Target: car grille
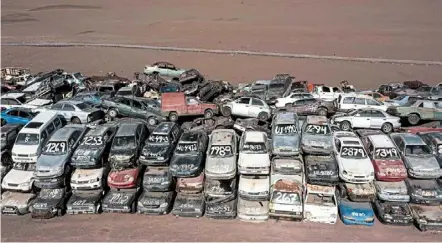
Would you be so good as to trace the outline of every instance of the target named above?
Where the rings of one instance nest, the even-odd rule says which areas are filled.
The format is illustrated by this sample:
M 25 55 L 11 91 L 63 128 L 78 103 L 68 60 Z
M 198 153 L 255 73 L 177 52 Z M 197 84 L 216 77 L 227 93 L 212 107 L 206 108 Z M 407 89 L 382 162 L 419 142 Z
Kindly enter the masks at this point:
M 30 157 L 28 155 L 24 154 L 17 154 L 18 157 Z
M 365 176 L 353 176 L 356 178 L 365 178 Z
M 17 187 L 20 185 L 18 184 L 8 183 L 8 186 Z
M 71 181 L 71 183 L 76 184 L 85 184 L 89 182 L 87 181 Z
M 48 173 L 51 171 L 47 170 L 38 170 L 39 173 Z

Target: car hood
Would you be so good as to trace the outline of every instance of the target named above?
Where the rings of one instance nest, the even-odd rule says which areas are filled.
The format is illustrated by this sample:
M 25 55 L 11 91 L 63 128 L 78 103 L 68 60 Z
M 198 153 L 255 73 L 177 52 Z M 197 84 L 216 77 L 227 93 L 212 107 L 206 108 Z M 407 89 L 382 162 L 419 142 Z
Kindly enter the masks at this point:
M 137 178 L 139 173 L 139 168 L 134 168 L 132 169 L 128 169 L 120 171 L 114 170 L 111 171 L 108 176 L 109 179 L 114 182 L 125 182 L 129 180 L 125 178 L 128 176 L 134 178 L 134 182 Z
M 154 205 L 159 206 L 164 203 L 168 203 L 168 199 L 170 192 L 152 192 L 144 191 L 143 193 L 138 200 L 141 203 L 145 206 Z
M 438 163 L 436 158 L 434 156 L 424 157 L 410 156 L 406 156 L 405 159 L 410 167 L 414 170 L 435 170 L 440 169 L 439 163 Z
M 369 203 L 368 202 L 360 203 L 351 202 L 343 200 L 339 204 L 339 208 L 342 215 L 348 216 L 358 219 L 356 218 L 374 217 L 374 213 Z M 364 214 L 361 216 L 353 216 L 352 213 L 354 212 Z
M 75 169 L 74 173 L 72 175 L 71 180 L 76 181 L 85 181 L 94 179 L 99 178 L 101 179 L 102 178 L 104 169 L 102 168 L 98 168 L 100 169 Z
M 35 194 L 31 193 L 24 193 L 5 191 L 1 196 L 1 204 L 4 205 L 12 206 L 27 205 L 29 200 L 36 196 Z
M 170 166 L 171 168 L 175 168 L 179 166 L 180 165 L 187 165 L 189 164 L 194 165 L 197 167 L 202 164 L 202 160 L 201 156 L 188 156 L 185 155 L 181 156 L 173 156 L 171 161 Z
M 404 181 L 394 182 L 374 181 L 375 185 L 378 192 L 382 193 L 401 194 L 407 194 L 408 191 L 406 185 Z
M 32 205 L 33 205 L 34 209 L 49 209 L 54 207 L 59 203 L 61 199 L 45 199 L 37 197 L 34 201 Z
M 343 158 L 342 157 L 339 159 L 342 165 L 342 170 L 344 170 L 348 173 L 361 174 L 369 174 L 373 172 L 374 172 L 373 166 L 369 158 L 355 159 L 353 159 Z
M 250 154 L 240 153 L 238 161 L 238 165 L 245 167 L 260 167 L 269 166 L 270 164 L 270 159 L 268 154 Z
M 293 136 L 274 136 L 272 140 L 273 149 L 277 151 L 284 152 L 298 151 L 299 149 L 299 145 L 300 139 L 299 135 L 295 135 Z
M 240 177 L 239 188 L 240 191 L 244 191 L 253 193 L 256 192 L 260 192 L 269 191 L 269 177 L 266 177 L 266 179 L 249 179 L 244 177 Z
M 304 134 L 302 135 L 301 144 L 304 146 L 315 146 L 327 149 L 331 149 L 332 147 L 332 138 L 331 136 L 315 135 L 308 134 Z
M 63 155 L 59 155 L 55 156 L 41 154 L 38 158 L 36 166 L 37 166 L 37 170 L 47 170 L 41 168 L 49 168 L 47 167 L 54 168 L 54 169 L 62 166 L 65 164 L 69 157 L 68 154 Z
M 439 221 L 442 217 L 442 210 L 438 209 L 437 210 L 434 206 L 414 205 L 410 207 L 416 212 L 419 217 L 426 220 Z
M 86 191 L 74 191 L 74 192 L 70 198 L 68 203 L 67 204 L 67 205 L 71 204 L 71 205 L 78 201 L 82 201 L 83 202 L 79 205 L 84 206 L 93 205 L 99 201 L 103 194 L 103 191 L 99 190 L 88 190 Z
M 25 182 L 29 182 L 33 177 L 33 171 L 25 171 L 12 169 L 7 173 L 3 179 L 4 182 L 14 184 L 20 184 Z
M 356 184 L 349 183 L 345 183 L 345 185 L 347 188 L 347 190 L 353 192 L 351 193 L 366 195 L 374 194 L 376 191 L 374 186 L 372 183 Z
M 106 206 L 115 205 L 127 205 L 131 202 L 132 202 L 135 197 L 137 194 L 138 193 L 134 190 L 135 191 L 112 191 L 112 190 L 108 192 L 103 200 L 103 208 L 106 204 Z
M 165 146 L 156 146 L 146 145 L 142 151 L 143 155 L 149 158 L 165 157 L 169 157 L 170 152 L 170 147 L 169 145 Z
M 39 145 L 19 145 L 15 144 L 12 149 L 12 153 L 19 154 L 36 154 L 38 151 Z
M 207 157 L 206 162 L 206 169 L 211 172 L 218 173 L 226 173 L 231 171 L 235 169 L 236 164 L 236 160 L 235 156 L 230 156 L 232 157 L 224 157 L 226 158 L 218 157 Z

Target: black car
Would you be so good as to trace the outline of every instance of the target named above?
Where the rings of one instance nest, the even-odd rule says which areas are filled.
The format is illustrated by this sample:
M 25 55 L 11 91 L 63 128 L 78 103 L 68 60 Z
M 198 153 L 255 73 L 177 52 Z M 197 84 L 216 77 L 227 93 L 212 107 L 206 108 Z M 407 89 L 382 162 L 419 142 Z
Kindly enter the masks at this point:
M 172 175 L 169 169 L 169 167 L 150 167 L 148 166 L 144 174 L 143 181 L 143 187 L 145 190 L 152 191 L 156 191 L 160 192 L 174 190 L 175 180 Z
M 123 168 L 128 168 L 132 167 L 137 166 L 139 155 L 143 146 L 148 133 L 147 128 L 144 123 L 138 122 L 130 123 L 122 122 L 119 127 L 113 140 L 110 151 L 109 157 L 109 161 L 112 169 Z
M 199 175 L 202 171 L 204 167 L 204 158 L 207 147 L 208 141 L 208 137 L 206 133 L 202 131 L 190 131 L 182 134 L 182 135 L 178 142 L 171 160 L 170 167 L 173 176 L 180 177 L 191 177 Z
M 339 181 L 339 173 L 337 163 L 335 157 L 332 155 L 323 156 L 311 155 L 307 155 L 304 159 L 306 167 L 306 175 L 308 184 L 325 185 L 336 185 Z
M 14 144 L 19 131 L 20 131 L 23 126 L 24 125 L 12 124 L 7 124 L 3 126 L 1 126 L 0 130 L 1 138 L 0 136 L 1 154 L 1 161 L 2 165 L 1 178 L 1 180 L 12 167 L 13 162 L 11 156 L 11 150 Z
M 138 201 L 137 209 L 139 214 L 146 214 L 159 215 L 168 214 L 172 207 L 175 194 L 175 191 L 163 192 L 154 192 L 145 190 L 141 195 Z
M 437 179 L 428 179 L 424 180 L 420 179 L 406 179 L 405 182 L 407 186 L 410 197 L 410 202 L 414 203 L 423 204 L 432 204 L 439 205 L 442 201 L 442 189 L 436 180 Z
M 30 206 L 31 216 L 33 218 L 47 219 L 52 218 L 56 216 L 61 216 L 65 213 L 66 209 L 65 205 L 67 201 L 71 194 L 71 192 L 66 190 L 66 188 L 58 188 L 56 189 L 41 189 L 37 196 L 31 204 Z
M 141 191 L 139 187 L 131 189 L 111 189 L 105 196 L 102 202 L 102 212 L 123 213 L 135 213 L 137 209 L 137 199 Z
M 172 211 L 172 214 L 178 217 L 194 217 L 198 218 L 202 216 L 203 216 L 205 208 L 205 199 L 204 194 L 192 194 L 178 193 L 178 194 L 175 200 Z
M 148 165 L 168 165 L 171 155 L 182 132 L 180 128 L 176 123 L 172 122 L 162 122 L 154 129 L 145 142 L 145 145 L 141 152 L 139 160 L 141 164 Z
M 218 197 L 208 196 L 206 197 L 205 206 L 205 215 L 207 218 L 218 219 L 233 219 L 236 217 L 237 211 L 237 202 L 236 195 L 234 194 L 230 194 L 230 195 Z
M 434 155 L 435 155 L 440 167 L 442 168 L 442 132 L 421 132 L 416 134 L 421 137 L 424 142 L 430 147 Z
M 66 206 L 68 214 L 97 214 L 101 212 L 101 204 L 104 192 L 101 188 L 97 190 L 93 190 L 73 191 L 72 195 L 68 201 Z
M 115 123 L 109 123 L 107 124 L 97 125 L 88 131 L 83 138 L 79 145 L 74 152 L 71 159 L 71 165 L 76 168 L 84 169 L 101 167 L 108 161 L 108 157 L 111 145 L 114 137 L 118 128 Z
M 402 202 L 385 202 L 377 200 L 374 203 L 374 208 L 380 221 L 385 224 L 406 225 L 413 224 L 413 216 L 410 208 L 408 203 Z
M 206 178 L 204 186 L 204 193 L 208 196 L 218 197 L 227 196 L 234 194 L 236 194 L 237 183 L 237 179 L 235 178 L 227 180 L 216 180 L 208 178 Z

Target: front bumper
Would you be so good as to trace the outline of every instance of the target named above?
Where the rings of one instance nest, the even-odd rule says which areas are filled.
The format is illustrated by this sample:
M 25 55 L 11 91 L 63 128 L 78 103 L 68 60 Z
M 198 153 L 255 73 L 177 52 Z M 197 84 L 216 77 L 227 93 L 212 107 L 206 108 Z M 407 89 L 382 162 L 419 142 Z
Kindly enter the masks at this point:
M 170 209 L 170 207 L 152 206 L 144 206 L 138 205 L 137 210 L 137 211 L 139 214 L 156 215 L 165 215 L 169 213 Z
M 150 165 L 159 166 L 163 166 L 161 165 L 167 166 L 169 163 L 169 158 L 166 158 L 162 160 L 154 159 L 147 159 L 145 156 L 141 155 L 139 159 L 139 162 L 140 164 L 150 166 Z
M 350 200 L 356 202 L 368 202 L 373 201 L 376 197 L 376 195 L 374 194 L 367 194 L 359 195 L 352 193 L 347 193 Z
M 100 189 L 102 186 L 102 182 L 101 180 L 97 181 L 95 181 L 91 183 L 88 181 L 73 181 L 71 180 L 70 184 L 72 189 L 75 190 L 87 190 Z
M 46 189 L 52 189 L 57 188 L 64 187 L 65 176 L 63 174 L 62 176 L 56 177 L 37 177 L 36 181 L 35 182 L 35 186 L 39 188 Z
M 403 195 L 397 194 L 393 194 L 379 193 L 378 191 L 377 196 L 378 198 L 383 201 L 400 202 L 409 202 L 410 200 L 410 196 L 406 194 L 401 194 Z
M 27 205 L 22 207 L 12 206 L 8 206 L 6 205 L 1 208 L 1 214 L 8 215 L 23 215 L 29 213 L 29 209 Z
M 381 220 L 382 223 L 395 225 L 404 226 L 410 225 L 413 224 L 414 220 L 411 218 L 412 219 L 408 219 L 397 217 L 389 218 L 385 218 L 382 216 L 380 216 Z
M 307 180 L 309 184 L 318 185 L 322 185 L 326 186 L 335 185 L 339 183 L 339 178 L 338 176 L 322 177 L 315 176 L 315 177 L 308 175 L 307 176 Z
M 12 156 L 12 159 L 14 163 L 20 162 L 25 163 L 36 163 L 38 158 L 38 156 L 30 156 L 26 157 L 22 156 Z
M 240 174 L 245 174 L 262 175 L 268 175 L 270 172 L 270 166 L 268 167 L 248 167 L 238 166 L 238 170 Z
M 238 213 L 237 218 L 242 221 L 251 222 L 264 222 L 268 220 L 269 219 L 269 215 L 268 214 L 262 215 L 254 215 Z
M 202 167 L 201 170 L 199 167 L 197 170 L 189 171 L 181 171 L 176 170 L 171 167 L 170 170 L 170 172 L 173 176 L 178 177 L 188 178 L 189 177 L 195 177 L 200 175 L 202 171 Z
M 408 172 L 410 177 L 418 179 L 435 179 L 441 177 L 442 177 L 442 173 L 439 171 L 416 171 L 409 169 Z
M 67 213 L 72 215 L 79 214 L 98 214 L 99 208 L 100 207 L 90 206 L 68 206 L 66 211 Z
M 243 194 L 239 193 L 240 198 L 247 201 L 267 201 L 269 199 L 269 195 L 268 194 L 264 195 L 255 194 L 257 195 L 249 194 Z
M 339 177 L 345 182 L 359 184 L 369 183 L 373 181 L 374 180 L 374 176 L 367 176 L 364 178 L 356 178 L 352 176 L 345 175 L 341 173 L 340 172 Z
M 438 204 L 442 203 L 442 198 L 440 197 L 426 197 L 416 196 L 412 194 L 410 198 L 410 202 L 418 204 Z
M 19 184 L 7 183 L 4 181 L 3 180 L 1 188 L 2 187 L 3 190 L 17 191 L 20 192 L 30 192 L 32 188 L 32 183 L 31 183 L 24 185 L 23 184 L 25 183 Z
M 193 211 L 188 211 L 174 210 L 173 208 L 172 213 L 174 215 L 180 217 L 194 217 L 198 218 L 203 216 L 204 209 L 199 212 Z
M 34 209 L 31 213 L 31 217 L 33 218 L 42 219 L 48 219 L 52 218 L 56 216 L 57 212 L 53 212 L 53 210 L 38 210 Z
M 220 173 L 210 172 L 210 171 L 206 169 L 205 172 L 205 177 L 208 178 L 216 180 L 227 180 L 232 179 L 236 177 L 236 171 L 235 169 L 229 172 L 224 173 Z
M 305 217 L 305 220 L 311 222 L 319 223 L 332 224 L 336 224 L 337 219 L 330 216 L 331 217 L 322 217 L 308 216 L 310 217 Z
M 298 220 L 302 220 L 303 219 L 303 215 L 302 211 L 295 212 L 293 211 L 285 211 L 273 209 L 270 209 L 269 215 L 271 216 L 269 217 L 277 217 L 290 218 Z
M 276 150 L 272 150 L 272 154 L 274 155 L 285 156 L 296 156 L 300 154 L 300 150 L 292 151 L 284 151 Z
M 374 219 L 369 221 L 362 220 L 348 219 L 344 217 L 341 217 L 342 221 L 345 225 L 356 225 L 373 226 L 374 224 Z
M 423 227 L 426 230 L 434 231 L 438 231 L 438 232 L 442 231 L 442 222 L 429 222 L 422 224 L 421 222 L 418 226 L 419 230 L 423 231 Z
M 315 147 L 303 145 L 301 145 L 302 150 L 304 154 L 319 155 L 329 155 L 333 153 L 333 151 L 332 149 L 328 149 L 319 147 Z
M 131 207 L 125 206 L 117 206 L 113 207 L 112 205 L 104 206 L 103 204 L 103 212 L 108 213 L 131 213 Z

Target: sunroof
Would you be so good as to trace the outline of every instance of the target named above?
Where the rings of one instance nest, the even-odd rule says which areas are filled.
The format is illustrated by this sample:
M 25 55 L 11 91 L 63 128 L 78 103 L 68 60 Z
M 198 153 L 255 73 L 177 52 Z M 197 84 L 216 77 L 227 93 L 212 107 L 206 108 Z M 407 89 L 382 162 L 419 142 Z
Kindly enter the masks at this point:
M 44 124 L 40 122 L 30 122 L 24 127 L 27 128 L 38 128 L 42 126 Z

